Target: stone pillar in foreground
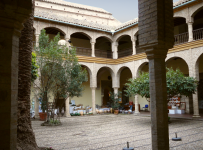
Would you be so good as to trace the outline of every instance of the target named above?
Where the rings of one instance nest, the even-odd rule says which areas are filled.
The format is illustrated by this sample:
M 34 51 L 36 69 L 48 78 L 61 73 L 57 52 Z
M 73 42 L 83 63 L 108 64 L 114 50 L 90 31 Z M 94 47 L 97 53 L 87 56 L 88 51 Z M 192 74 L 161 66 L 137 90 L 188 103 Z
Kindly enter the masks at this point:
M 188 42 L 194 41 L 193 40 L 193 22 L 189 22 L 187 23 L 188 25 L 188 35 L 189 33 L 188 37 L 189 36 Z
M 174 39 L 173 16 L 173 4 L 172 0 L 139 0 L 139 25 L 138 23 L 139 29 L 139 44 L 141 49 L 146 52 L 149 63 L 150 88 L 151 115 L 151 123 L 152 145 L 152 150 L 169 150 L 169 143 L 168 122 L 167 97 L 166 86 L 166 75 L 165 60 L 167 53 L 168 49 L 172 48 L 174 43 Z
M 1 8 L 0 11 L 0 53 L 1 51 L 0 60 L 0 117 L 2 120 L 0 124 L 0 150 L 15 150 L 17 147 L 17 122 L 18 94 L 18 72 L 19 38 L 21 35 L 21 31 L 23 28 L 23 24 L 30 15 L 32 11 L 32 0 L 20 0 L 22 1 L 12 0 L 14 1 L 1 0 L 0 3 Z
M 91 42 L 91 46 L 92 52 L 91 56 L 94 57 L 95 57 L 95 42 Z
M 65 112 L 65 116 L 67 117 L 71 117 L 70 112 L 69 101 L 69 97 L 68 97 L 65 102 L 66 111 Z
M 95 101 L 95 93 L 96 87 L 91 87 L 92 91 L 92 108 L 93 114 L 96 114 Z
M 134 115 L 138 116 L 139 115 L 140 115 L 138 104 L 139 104 L 138 99 L 138 95 L 135 95 L 135 103 L 134 101 L 135 105 L 135 111 Z

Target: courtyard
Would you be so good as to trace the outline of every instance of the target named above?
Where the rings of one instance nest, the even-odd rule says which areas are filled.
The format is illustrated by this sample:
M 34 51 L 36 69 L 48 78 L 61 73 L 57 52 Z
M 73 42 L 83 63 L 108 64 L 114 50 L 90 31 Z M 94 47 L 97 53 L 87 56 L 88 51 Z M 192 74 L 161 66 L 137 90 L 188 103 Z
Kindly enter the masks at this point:
M 130 146 L 137 150 L 146 150 L 151 149 L 151 131 L 150 116 L 143 116 L 125 115 L 121 114 L 117 115 L 108 114 L 108 115 L 82 116 L 76 116 L 69 118 L 61 117 L 62 126 L 49 127 L 45 126 L 39 126 L 43 121 L 32 121 L 32 124 L 38 146 L 41 147 L 51 147 L 56 150 L 120 150 L 127 146 L 127 142 L 130 142 Z M 171 122 L 169 125 L 169 139 L 170 149 L 187 150 L 203 150 L 203 119 L 196 120 L 188 119 L 175 118 L 171 118 Z M 171 139 L 175 136 L 175 132 L 178 132 L 178 137 L 182 137 L 182 141 L 175 142 Z

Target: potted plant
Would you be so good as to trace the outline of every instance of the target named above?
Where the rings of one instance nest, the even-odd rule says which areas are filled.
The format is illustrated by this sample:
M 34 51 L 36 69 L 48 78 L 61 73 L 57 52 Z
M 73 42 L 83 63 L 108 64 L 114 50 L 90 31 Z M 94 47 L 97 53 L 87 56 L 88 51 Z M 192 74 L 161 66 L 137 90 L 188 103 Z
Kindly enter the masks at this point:
M 119 102 L 119 98 L 121 94 L 121 93 L 119 90 L 118 93 L 110 92 L 110 100 L 112 109 L 114 109 L 114 114 L 117 115 L 118 115 L 119 111 L 119 106 L 120 106 Z
M 40 98 L 38 99 L 41 105 L 41 108 L 42 112 L 39 112 L 40 120 L 42 121 L 46 121 L 47 115 L 46 111 L 45 113 L 46 107 L 46 101 L 43 100 L 43 98 Z

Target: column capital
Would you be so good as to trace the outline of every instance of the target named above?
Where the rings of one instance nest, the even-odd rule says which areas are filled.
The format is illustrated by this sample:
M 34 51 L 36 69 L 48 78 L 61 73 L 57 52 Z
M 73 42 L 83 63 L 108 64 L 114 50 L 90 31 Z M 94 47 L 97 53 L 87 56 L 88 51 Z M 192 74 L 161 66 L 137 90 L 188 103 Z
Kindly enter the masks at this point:
M 167 49 L 164 47 L 153 47 L 151 48 L 145 50 L 145 51 L 147 55 L 148 60 L 149 59 L 160 58 L 164 58 L 165 59 L 167 55 L 168 49 Z
M 90 42 L 92 45 L 96 43 L 97 42 Z
M 192 21 L 186 23 L 189 25 L 193 25 L 194 22 L 190 22 Z

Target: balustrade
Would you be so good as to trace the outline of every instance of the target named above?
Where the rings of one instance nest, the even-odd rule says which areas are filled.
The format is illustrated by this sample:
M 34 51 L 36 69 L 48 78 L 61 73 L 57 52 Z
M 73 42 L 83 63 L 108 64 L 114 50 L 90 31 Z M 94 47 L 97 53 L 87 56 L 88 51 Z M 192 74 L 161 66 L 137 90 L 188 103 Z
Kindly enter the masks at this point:
M 77 47 L 76 48 L 76 54 L 78 55 L 87 56 L 91 56 L 92 51 L 91 48 Z
M 174 36 L 175 39 L 174 44 L 176 45 L 188 42 L 188 39 L 189 35 L 188 37 L 188 32 L 180 34 Z
M 132 49 L 124 49 L 126 50 L 118 51 L 118 58 L 124 57 L 132 55 L 133 52 Z
M 199 28 L 201 29 L 194 30 L 193 33 L 193 39 L 195 40 L 199 40 L 203 39 L 203 28 Z

